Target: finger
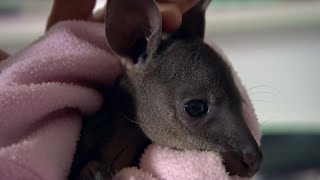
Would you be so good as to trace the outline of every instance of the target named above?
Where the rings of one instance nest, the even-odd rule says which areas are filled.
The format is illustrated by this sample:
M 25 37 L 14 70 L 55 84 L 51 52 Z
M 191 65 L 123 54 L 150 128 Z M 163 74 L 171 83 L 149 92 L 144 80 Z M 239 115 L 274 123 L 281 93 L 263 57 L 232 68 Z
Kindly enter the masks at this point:
M 0 61 L 6 59 L 9 55 L 5 52 L 0 49 Z
M 105 3 L 104 7 L 96 11 L 90 19 L 91 20 L 97 22 L 104 22 L 105 18 L 106 5 Z
M 92 16 L 92 11 L 95 5 L 96 0 L 54 0 L 50 15 L 49 16 L 46 29 L 50 28 L 53 25 L 60 21 L 67 20 L 75 19 L 80 20 L 86 20 L 90 17 Z
M 162 17 L 162 21 L 163 31 L 169 32 L 173 32 L 177 30 L 180 26 L 182 22 L 182 14 L 184 13 L 193 7 L 200 0 L 158 0 L 159 4 L 158 2 L 159 7 Z
M 159 9 L 161 13 L 162 19 L 162 25 L 163 31 L 169 32 L 173 32 L 177 30 L 180 26 L 182 21 L 182 13 L 177 5 L 172 3 L 159 3 Z
M 201 0 L 156 0 L 160 3 L 172 3 L 177 4 L 177 5 L 182 13 L 184 13 L 190 9 L 197 3 Z
M 181 12 L 184 13 L 186 12 L 194 6 L 200 1 L 198 0 L 185 0 L 183 1 L 179 0 L 179 2 L 177 2 L 178 7 L 179 7 Z

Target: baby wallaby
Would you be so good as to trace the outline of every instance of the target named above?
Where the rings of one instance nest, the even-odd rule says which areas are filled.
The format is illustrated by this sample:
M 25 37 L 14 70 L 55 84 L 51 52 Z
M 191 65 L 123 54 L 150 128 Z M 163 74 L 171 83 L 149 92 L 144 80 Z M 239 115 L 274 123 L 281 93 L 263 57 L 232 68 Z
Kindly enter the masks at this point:
M 180 29 L 176 32 L 165 37 L 162 35 L 161 16 L 154 0 L 108 0 L 106 15 L 106 35 L 108 44 L 121 61 L 123 72 L 115 86 L 107 92 L 108 96 L 108 101 L 102 110 L 94 116 L 84 121 L 82 131 L 70 177 L 71 179 L 79 177 L 83 179 L 110 179 L 113 174 L 125 167 L 137 165 L 139 157 L 146 146 L 152 142 L 164 146 L 180 150 L 216 151 L 220 153 L 223 158 L 227 170 L 232 175 L 238 175 L 244 177 L 252 177 L 259 168 L 262 160 L 262 154 L 245 121 L 242 110 L 242 106 L 245 102 L 239 91 L 233 78 L 231 68 L 222 57 L 212 48 L 204 43 L 205 13 L 210 0 L 202 0 L 184 15 Z

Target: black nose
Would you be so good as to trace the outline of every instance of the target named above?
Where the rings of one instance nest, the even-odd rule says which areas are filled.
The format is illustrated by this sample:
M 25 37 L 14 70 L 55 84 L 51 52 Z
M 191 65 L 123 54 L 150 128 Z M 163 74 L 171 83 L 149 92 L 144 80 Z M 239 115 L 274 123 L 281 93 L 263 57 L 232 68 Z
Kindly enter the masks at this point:
M 246 170 L 247 168 L 247 175 L 248 177 L 252 177 L 259 169 L 262 161 L 262 154 L 260 150 L 258 152 L 254 153 L 247 154 L 243 154 L 242 159 L 242 163 L 245 168 Z
M 222 157 L 223 157 L 225 166 L 226 166 L 226 170 L 231 174 L 229 175 L 237 175 L 241 177 L 252 177 L 259 169 L 263 158 L 260 149 L 256 149 L 255 151 L 244 151 L 241 153 L 233 152 L 235 151 L 221 153 Z

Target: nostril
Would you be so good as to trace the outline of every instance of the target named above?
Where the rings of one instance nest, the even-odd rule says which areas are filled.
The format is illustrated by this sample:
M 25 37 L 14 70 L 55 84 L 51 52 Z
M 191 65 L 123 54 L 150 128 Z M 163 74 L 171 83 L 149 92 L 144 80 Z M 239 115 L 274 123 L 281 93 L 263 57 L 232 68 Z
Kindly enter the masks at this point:
M 222 152 L 221 154 L 223 158 L 226 169 L 230 174 L 231 175 L 237 175 L 241 177 L 251 177 L 259 170 L 263 157 L 261 151 L 258 151 L 246 153 L 238 153 L 234 151 L 229 151 L 227 152 Z
M 254 159 L 253 161 L 254 158 L 250 155 L 244 155 L 243 159 L 243 163 L 244 162 L 246 166 L 250 167 L 254 165 Z
M 242 160 L 243 164 L 248 170 L 248 174 L 249 176 L 253 176 L 258 170 L 260 167 L 261 162 L 260 158 L 254 155 L 249 154 L 245 154 L 244 156 L 243 154 L 243 158 Z

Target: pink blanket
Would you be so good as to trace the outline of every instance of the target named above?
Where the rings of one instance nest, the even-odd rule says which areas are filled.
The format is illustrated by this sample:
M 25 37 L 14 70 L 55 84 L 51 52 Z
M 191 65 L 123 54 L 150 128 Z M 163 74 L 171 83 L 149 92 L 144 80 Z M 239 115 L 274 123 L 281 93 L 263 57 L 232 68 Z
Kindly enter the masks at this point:
M 94 113 L 98 110 L 103 100 L 102 97 L 94 87 L 98 86 L 111 86 L 116 78 L 120 73 L 120 67 L 117 60 L 106 46 L 103 24 L 75 21 L 60 23 L 51 28 L 46 34 L 27 48 L 1 62 L 0 65 L 0 179 L 18 180 L 23 179 L 29 180 L 33 179 L 56 180 L 66 179 L 72 160 L 81 126 L 81 115 Z M 125 169 L 117 174 L 113 179 L 229 179 L 222 164 L 220 156 L 211 152 L 196 152 L 190 151 L 178 152 L 152 144 L 144 154 L 141 160 L 141 169 L 131 168 Z M 257 141 L 260 141 L 260 133 L 252 107 L 243 107 L 249 120 L 249 126 Z

